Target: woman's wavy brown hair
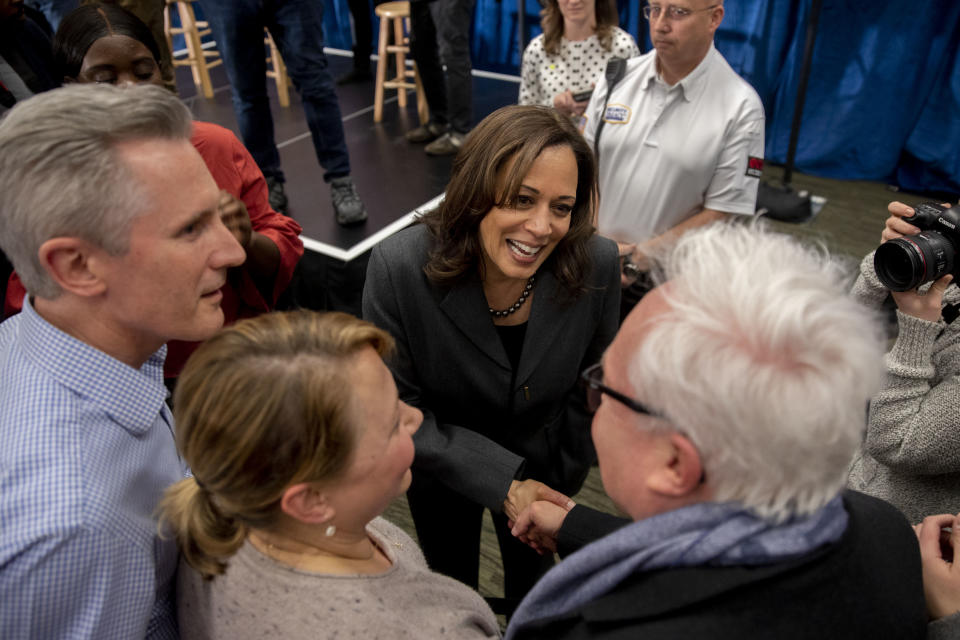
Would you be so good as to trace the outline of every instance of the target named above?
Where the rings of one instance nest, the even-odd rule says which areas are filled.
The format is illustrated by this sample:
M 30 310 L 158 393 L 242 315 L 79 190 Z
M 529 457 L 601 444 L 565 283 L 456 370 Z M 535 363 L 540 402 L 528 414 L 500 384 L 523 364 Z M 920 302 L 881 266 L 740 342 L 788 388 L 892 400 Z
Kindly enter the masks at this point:
M 583 292 L 589 264 L 587 244 L 594 232 L 593 211 L 597 195 L 596 167 L 592 150 L 568 118 L 547 107 L 512 105 L 499 109 L 484 119 L 468 136 L 456 157 L 444 201 L 421 218 L 430 230 L 433 244 L 424 272 L 434 282 L 441 285 L 452 285 L 480 270 L 482 276 L 483 263 L 479 227 L 482 220 L 493 207 L 514 207 L 523 180 L 542 151 L 549 147 L 564 146 L 571 148 L 576 160 L 578 177 L 575 202 L 568 231 L 548 259 L 548 264 L 569 294 L 574 298 Z
M 541 0 L 543 7 L 541 11 L 541 27 L 543 31 L 544 39 L 543 47 L 548 54 L 555 55 L 560 54 L 560 44 L 564 29 L 563 17 L 556 0 Z M 605 50 L 610 51 L 612 46 L 614 29 L 620 23 L 615 0 L 595 0 L 595 14 L 596 22 L 595 31 L 601 45 Z
M 243 543 L 250 527 L 268 527 L 275 521 L 283 491 L 294 483 L 331 481 L 345 470 L 352 456 L 357 425 L 352 424 L 348 410 L 351 391 L 343 363 L 368 345 L 382 355 L 392 350 L 393 338 L 373 325 L 344 313 L 293 312 L 266 314 L 228 327 L 203 344 L 190 358 L 179 379 L 174 397 L 178 449 L 195 475 L 168 488 L 159 506 L 162 527 L 170 527 L 187 562 L 207 579 L 223 573 L 227 561 Z

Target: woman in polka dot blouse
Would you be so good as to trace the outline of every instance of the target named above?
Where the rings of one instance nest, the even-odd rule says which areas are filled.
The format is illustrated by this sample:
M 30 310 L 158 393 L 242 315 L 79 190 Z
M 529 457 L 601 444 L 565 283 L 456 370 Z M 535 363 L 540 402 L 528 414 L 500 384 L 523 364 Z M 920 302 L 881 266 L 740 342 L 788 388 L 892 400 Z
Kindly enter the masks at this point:
M 541 23 L 544 33 L 532 40 L 524 53 L 522 67 L 522 80 L 519 97 L 519 104 L 551 106 L 572 117 L 580 117 L 590 100 L 574 101 L 574 94 L 590 91 L 604 71 L 608 59 L 612 57 L 630 58 L 639 55 L 639 50 L 632 36 L 619 28 L 615 0 L 544 0 Z

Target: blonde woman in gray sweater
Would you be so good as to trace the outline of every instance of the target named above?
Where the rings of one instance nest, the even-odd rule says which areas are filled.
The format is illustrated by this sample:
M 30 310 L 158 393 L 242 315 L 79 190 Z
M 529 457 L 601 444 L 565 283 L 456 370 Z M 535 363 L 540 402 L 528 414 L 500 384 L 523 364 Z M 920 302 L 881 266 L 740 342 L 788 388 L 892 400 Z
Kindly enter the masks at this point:
M 852 466 L 849 481 L 851 487 L 888 501 L 901 510 L 912 523 L 919 523 L 926 515 L 960 512 L 960 321 L 947 322 L 944 318 L 943 308 L 960 303 L 960 291 L 947 274 L 924 290 L 891 293 L 897 307 L 898 334 L 895 343 L 886 357 L 887 378 L 884 387 L 871 401 L 869 421 L 863 447 Z M 872 252 L 862 262 L 854 293 L 861 301 L 879 306 L 890 293 L 876 276 Z M 889 214 L 881 241 L 919 233 L 920 229 L 901 219 L 913 215 L 914 209 L 897 201 L 888 206 Z
M 499 635 L 495 617 L 481 597 L 465 585 L 429 570 L 414 540 L 378 515 L 409 486 L 414 449 L 412 436 L 422 422 L 422 412 L 400 401 L 391 373 L 380 358 L 392 348 L 391 336 L 364 321 L 340 313 L 301 312 L 271 314 L 235 324 L 208 341 L 191 358 L 179 379 L 175 395 L 177 443 L 194 476 L 170 487 L 161 506 L 164 521 L 174 533 L 182 553 L 177 595 L 180 633 L 183 639 L 305 638 L 493 638 Z

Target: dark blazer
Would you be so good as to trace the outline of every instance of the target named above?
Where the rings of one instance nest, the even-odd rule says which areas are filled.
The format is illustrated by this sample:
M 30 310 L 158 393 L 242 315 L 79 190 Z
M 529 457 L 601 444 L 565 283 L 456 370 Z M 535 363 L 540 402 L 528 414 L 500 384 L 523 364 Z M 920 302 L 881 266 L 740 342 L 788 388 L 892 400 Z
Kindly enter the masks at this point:
M 588 291 L 572 302 L 566 300 L 560 283 L 549 269 L 550 258 L 538 274 L 516 377 L 489 313 L 478 274 L 456 286 L 441 289 L 424 275 L 430 241 L 428 228 L 418 224 L 399 232 L 373 248 L 363 295 L 363 317 L 389 332 L 397 341 L 397 353 L 390 363 L 402 399 L 424 411 L 424 422 L 416 436 L 415 473 L 427 473 L 469 498 L 499 513 L 513 478 L 535 478 L 568 495 L 578 490 L 595 455 L 590 435 L 590 417 L 585 410 L 578 382 L 580 372 L 599 358 L 616 333 L 620 290 L 617 245 L 597 235 L 590 240 L 591 269 L 586 283 Z
M 681 638 L 803 640 L 814 638 L 878 640 L 882 638 L 925 639 L 927 622 L 917 538 L 902 514 L 884 501 L 852 491 L 844 492 L 844 504 L 850 517 L 848 528 L 839 542 L 792 561 L 767 566 L 747 567 L 698 567 L 660 570 L 634 574 L 607 594 L 561 616 L 534 621 L 516 634 L 517 639 L 575 640 L 580 639 L 624 640 L 628 639 L 663 640 Z M 569 523 L 582 529 L 580 539 L 589 538 L 589 510 L 582 510 L 579 522 Z M 594 533 L 610 530 L 613 519 L 605 519 L 593 527 Z

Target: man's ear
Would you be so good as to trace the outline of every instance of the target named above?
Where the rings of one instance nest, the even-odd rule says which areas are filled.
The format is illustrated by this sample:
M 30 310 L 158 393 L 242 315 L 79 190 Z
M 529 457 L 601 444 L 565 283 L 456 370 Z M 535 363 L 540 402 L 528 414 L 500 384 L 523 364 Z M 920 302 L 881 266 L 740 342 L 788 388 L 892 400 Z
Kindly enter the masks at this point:
M 661 454 L 658 458 L 657 469 L 648 476 L 648 487 L 654 492 L 666 497 L 679 498 L 686 497 L 700 488 L 703 478 L 703 468 L 700 455 L 693 443 L 685 436 L 676 432 L 661 435 L 656 444 Z
M 710 27 L 712 32 L 715 32 L 719 27 L 722 22 L 723 18 L 725 14 L 723 5 L 720 5 L 712 10 L 711 17 Z
M 48 240 L 41 245 L 38 251 L 38 256 L 41 264 L 51 278 L 65 291 L 84 297 L 90 297 L 101 294 L 106 288 L 106 284 L 91 266 L 91 257 L 96 250 L 87 241 L 73 237 L 59 237 Z
M 286 488 L 281 499 L 281 510 L 290 517 L 308 524 L 321 524 L 331 521 L 336 514 L 334 507 L 329 503 L 325 495 L 314 486 L 308 483 L 300 483 Z

